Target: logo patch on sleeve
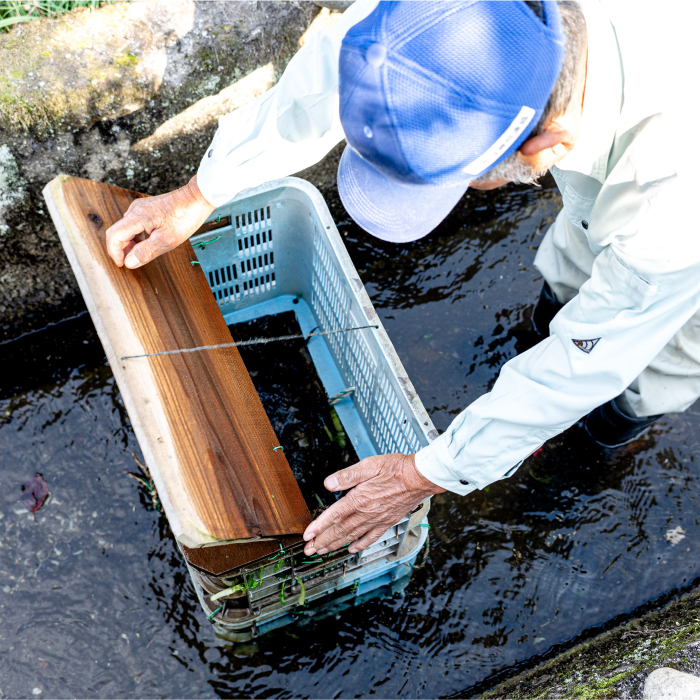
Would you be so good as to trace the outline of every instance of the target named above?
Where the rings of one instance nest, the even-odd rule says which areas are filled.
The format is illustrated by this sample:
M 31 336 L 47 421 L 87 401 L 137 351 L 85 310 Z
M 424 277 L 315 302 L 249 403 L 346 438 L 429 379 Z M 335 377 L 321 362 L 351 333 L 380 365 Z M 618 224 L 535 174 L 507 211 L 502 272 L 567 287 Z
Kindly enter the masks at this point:
M 590 354 L 601 338 L 596 338 L 594 339 L 580 340 L 576 339 L 572 339 L 572 341 L 576 347 L 586 354 Z

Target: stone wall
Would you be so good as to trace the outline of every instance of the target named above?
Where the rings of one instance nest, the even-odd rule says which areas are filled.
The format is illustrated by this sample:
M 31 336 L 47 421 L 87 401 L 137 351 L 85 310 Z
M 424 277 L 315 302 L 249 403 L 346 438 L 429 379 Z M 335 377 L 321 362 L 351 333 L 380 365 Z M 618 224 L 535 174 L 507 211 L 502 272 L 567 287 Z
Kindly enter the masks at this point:
M 661 609 L 639 615 L 633 620 L 577 645 L 477 696 L 489 700 L 525 700 L 563 698 L 651 700 L 658 697 L 681 700 L 687 697 L 700 697 L 698 694 L 674 694 L 679 679 L 663 677 L 656 679 L 655 690 L 661 693 L 652 695 L 650 687 L 645 688 L 646 679 L 657 669 L 668 668 L 688 674 L 684 683 L 699 687 L 696 677 L 700 676 L 700 591 L 697 589 L 671 602 Z
M 193 175 L 215 130 L 218 117 L 251 100 L 273 85 L 294 53 L 314 31 L 336 20 L 340 13 L 320 8 L 312 2 L 196 2 L 192 0 L 144 0 L 132 3 L 116 3 L 94 11 L 80 10 L 57 18 L 19 25 L 0 37 L 0 342 L 83 310 L 82 299 L 43 202 L 41 188 L 59 173 L 91 178 L 155 195 L 179 187 Z M 318 172 L 322 180 L 332 166 L 325 163 Z

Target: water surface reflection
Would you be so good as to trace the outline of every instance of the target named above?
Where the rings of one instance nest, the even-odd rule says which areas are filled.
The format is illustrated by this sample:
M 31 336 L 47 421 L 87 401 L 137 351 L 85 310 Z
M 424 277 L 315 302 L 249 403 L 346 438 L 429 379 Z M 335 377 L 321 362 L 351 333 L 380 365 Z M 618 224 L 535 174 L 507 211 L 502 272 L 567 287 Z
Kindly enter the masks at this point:
M 49 697 L 197 697 L 201 696 L 432 697 L 459 691 L 690 582 L 699 575 L 698 475 L 694 459 L 700 435 L 697 412 L 664 418 L 647 440 L 610 458 L 582 444 L 575 428 L 554 439 L 511 478 L 466 498 L 443 494 L 433 501 L 430 560 L 401 595 L 369 603 L 303 627 L 288 628 L 236 649 L 220 646 L 197 604 L 167 526 L 126 476 L 138 447 L 90 320 L 85 316 L 0 347 L 3 369 L 0 382 L 0 653 L 3 662 L 0 689 L 5 696 L 29 697 L 36 687 Z M 503 362 L 533 342 L 528 318 L 541 284 L 531 264 L 542 233 L 560 206 L 555 189 L 471 193 L 435 235 L 399 249 L 374 242 L 348 222 L 340 226 L 352 256 L 419 393 L 439 429 L 444 429 L 458 411 L 491 386 Z M 51 487 L 52 497 L 34 520 L 20 505 L 21 482 L 41 471 Z M 666 535 L 672 530 L 683 537 L 673 545 Z

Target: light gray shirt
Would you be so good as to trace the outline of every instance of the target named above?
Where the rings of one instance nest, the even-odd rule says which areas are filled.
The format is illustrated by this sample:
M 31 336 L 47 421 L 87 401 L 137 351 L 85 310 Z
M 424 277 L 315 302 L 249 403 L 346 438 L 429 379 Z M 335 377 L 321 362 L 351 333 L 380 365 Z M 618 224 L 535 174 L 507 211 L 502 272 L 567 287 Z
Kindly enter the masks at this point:
M 597 406 L 620 394 L 700 308 L 700 235 L 687 167 L 688 140 L 682 134 L 687 113 L 678 106 L 677 34 L 670 35 L 658 14 L 667 12 L 661 4 L 587 1 L 583 3 L 589 38 L 587 78 L 580 135 L 573 150 L 553 170 L 570 222 L 584 231 L 591 251 L 597 256 L 590 279 L 556 317 L 550 337 L 506 364 L 492 390 L 465 409 L 439 438 L 416 454 L 417 469 L 430 481 L 462 495 L 511 474 L 528 455 Z M 257 100 L 222 118 L 216 135 L 197 173 L 200 190 L 213 205 L 223 204 L 244 189 L 298 171 L 318 161 L 344 137 L 338 114 L 338 57 L 344 32 L 374 9 L 375 0 L 358 0 L 334 26 L 314 36 L 293 59 L 277 85 Z M 596 341 L 589 353 L 581 349 L 580 341 Z

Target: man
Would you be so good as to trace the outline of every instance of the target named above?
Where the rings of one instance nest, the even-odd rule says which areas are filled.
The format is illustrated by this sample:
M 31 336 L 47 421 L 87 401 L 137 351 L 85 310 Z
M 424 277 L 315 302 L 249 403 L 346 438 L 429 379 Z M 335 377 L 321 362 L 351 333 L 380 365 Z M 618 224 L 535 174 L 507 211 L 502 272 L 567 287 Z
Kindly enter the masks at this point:
M 668 110 L 670 96 L 663 88 L 673 62 L 659 45 L 664 35 L 654 34 L 655 58 L 647 37 L 658 17 L 640 29 L 637 6 L 608 11 L 596 0 L 584 4 L 544 2 L 432 2 L 380 3 L 358 0 L 334 27 L 313 39 L 294 57 L 278 85 L 256 101 L 223 118 L 196 176 L 182 190 L 133 203 L 125 217 L 107 232 L 109 249 L 116 264 L 135 268 L 184 241 L 214 209 L 246 188 L 300 170 L 318 161 L 344 137 L 348 140 L 338 172 L 339 193 L 347 210 L 363 228 L 382 239 L 399 243 L 429 234 L 469 188 L 489 189 L 510 182 L 531 182 L 550 169 L 562 192 L 564 207 L 540 246 L 535 263 L 546 281 L 532 321 L 544 340 L 504 366 L 492 391 L 464 410 L 438 439 L 415 455 L 380 455 L 329 476 L 325 486 L 331 490 L 351 490 L 306 529 L 306 554 L 325 553 L 350 542 L 351 553 L 367 547 L 426 496 L 446 490 L 466 494 L 512 474 L 523 459 L 585 415 L 587 429 L 601 445 L 614 446 L 630 441 L 662 413 L 685 410 L 700 394 L 700 236 L 692 216 L 689 179 L 681 175 L 682 135 Z

